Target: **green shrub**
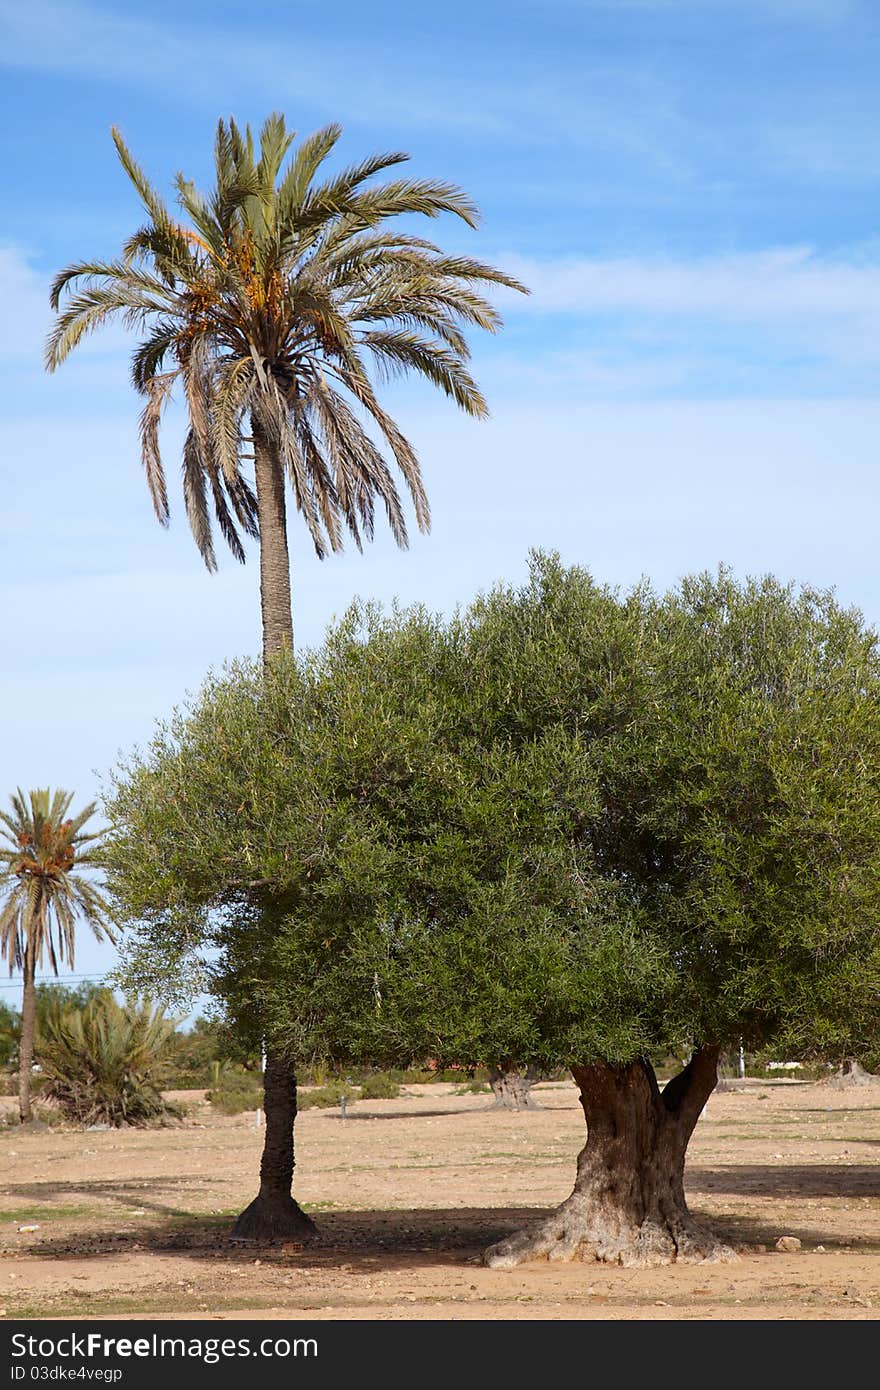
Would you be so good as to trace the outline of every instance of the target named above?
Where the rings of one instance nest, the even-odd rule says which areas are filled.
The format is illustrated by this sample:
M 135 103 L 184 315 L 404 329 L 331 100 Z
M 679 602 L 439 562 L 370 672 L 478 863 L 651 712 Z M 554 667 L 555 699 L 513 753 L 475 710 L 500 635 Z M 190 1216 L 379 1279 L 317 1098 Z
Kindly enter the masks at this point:
M 344 1097 L 347 1103 L 352 1103 L 359 1098 L 359 1091 L 348 1083 L 340 1081 L 333 1081 L 323 1086 L 308 1090 L 299 1090 L 297 1103 L 299 1110 L 314 1108 L 327 1108 L 338 1107 Z
M 456 1095 L 483 1094 L 491 1091 L 491 1086 L 487 1083 L 476 1079 L 472 1079 L 457 1087 L 455 1093 Z
M 17 1061 L 20 1018 L 15 1009 L 5 1002 L 0 1001 L 0 1067 L 10 1066 Z
M 476 1080 L 483 1082 L 488 1080 L 488 1071 L 482 1067 L 471 1068 L 451 1067 L 437 1070 L 429 1073 L 425 1079 L 432 1082 L 465 1083 L 469 1081 Z
M 360 1086 L 360 1098 L 365 1100 L 372 1099 L 397 1099 L 400 1094 L 400 1085 L 391 1073 L 379 1072 L 367 1077 Z
M 78 1124 L 141 1125 L 179 1117 L 180 1111 L 163 1101 L 158 1076 L 166 1048 L 174 1034 L 175 1022 L 147 1003 L 119 1005 L 107 990 L 97 995 L 83 1007 L 48 1010 L 40 1021 L 36 1052 L 42 1072 L 42 1094 L 56 1103 L 65 1118 Z
M 177 1091 L 200 1090 L 206 1089 L 211 1083 L 210 1071 L 202 1068 L 191 1071 L 169 1071 L 163 1067 L 162 1084 L 162 1089 L 166 1091 Z
M 236 1052 L 227 1026 L 217 1020 L 198 1017 L 188 1032 L 176 1031 L 164 1063 L 163 1084 L 165 1089 L 195 1089 L 211 1087 L 217 1085 L 217 1068 L 229 1068 Z
M 33 1106 L 33 1123 L 38 1127 L 57 1127 L 64 1124 L 64 1118 L 57 1109 L 43 1106 Z M 17 1129 L 21 1123 L 19 1114 L 17 1109 L 0 1112 L 0 1130 Z
M 229 1115 L 241 1113 L 248 1111 L 255 1111 L 263 1105 L 263 1093 L 262 1088 L 256 1089 L 234 1088 L 230 1087 L 207 1091 L 206 1097 L 215 1108 L 222 1113 Z
M 216 1061 L 211 1064 L 210 1071 L 211 1088 L 206 1092 L 206 1098 L 219 1112 L 230 1115 L 255 1110 L 263 1106 L 263 1088 L 261 1073 L 232 1063 L 225 1066 Z

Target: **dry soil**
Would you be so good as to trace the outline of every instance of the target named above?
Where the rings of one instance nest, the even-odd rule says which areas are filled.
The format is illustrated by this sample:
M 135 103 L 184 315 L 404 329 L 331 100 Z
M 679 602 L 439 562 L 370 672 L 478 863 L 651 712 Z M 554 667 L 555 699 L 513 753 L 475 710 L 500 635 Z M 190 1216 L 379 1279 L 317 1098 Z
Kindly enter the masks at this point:
M 584 1123 L 573 1084 L 562 1082 L 536 1086 L 537 1110 L 514 1115 L 494 1112 L 486 1095 L 462 1094 L 447 1084 L 408 1087 L 400 1099 L 356 1103 L 342 1119 L 338 1110 L 306 1110 L 297 1121 L 297 1197 L 320 1225 L 321 1243 L 307 1248 L 242 1248 L 228 1243 L 231 1218 L 254 1196 L 262 1136 L 253 1114 L 217 1117 L 199 1092 L 185 1094 L 189 1115 L 177 1128 L 122 1131 L 0 1129 L 0 1305 L 6 1317 L 353 1319 L 651 1319 L 874 1319 L 880 1306 L 880 1083 L 844 1090 L 823 1084 L 749 1081 L 711 1098 L 691 1143 L 687 1182 L 690 1207 L 739 1250 L 737 1263 L 630 1270 L 585 1263 L 532 1263 L 506 1273 L 481 1267 L 480 1250 L 569 1194 Z M 800 1239 L 797 1253 L 775 1250 L 783 1235 Z

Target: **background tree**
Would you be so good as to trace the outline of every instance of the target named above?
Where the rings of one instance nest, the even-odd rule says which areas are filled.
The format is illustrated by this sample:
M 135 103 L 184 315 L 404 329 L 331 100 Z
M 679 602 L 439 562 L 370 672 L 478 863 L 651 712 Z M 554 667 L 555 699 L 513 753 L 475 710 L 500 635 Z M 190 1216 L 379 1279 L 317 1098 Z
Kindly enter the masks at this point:
M 623 598 L 553 560 L 537 558 L 523 590 L 500 588 L 447 625 L 423 613 L 350 615 L 308 661 L 234 671 L 216 683 L 119 778 L 114 801 L 113 881 L 141 917 L 142 962 L 196 940 L 205 902 L 231 901 L 248 874 L 271 881 L 290 912 L 254 954 L 237 913 L 213 937 L 224 948 L 214 983 L 244 1023 L 253 1012 L 288 1056 L 392 1066 L 431 1054 L 446 1066 L 501 1058 L 572 1067 L 589 1125 L 573 1195 L 556 1213 L 488 1253 L 490 1264 L 584 1253 L 626 1265 L 730 1254 L 687 1210 L 683 1183 L 686 1146 L 715 1083 L 718 1054 L 743 1038 L 750 1051 L 776 1047 L 790 1056 L 865 1056 L 875 1047 L 880 965 L 880 667 L 876 636 L 827 594 L 799 593 L 770 579 L 739 585 L 727 574 L 690 580 L 661 600 L 644 587 Z M 670 1054 L 691 1058 L 661 1091 L 652 1059 Z M 225 778 L 237 787 L 239 816 L 233 831 L 221 812 Z M 159 827 L 150 857 L 139 852 L 147 822 Z
M 11 1065 L 17 1056 L 20 1028 L 20 1014 L 10 1005 L 0 1001 L 0 1066 L 6 1067 Z
M 198 1016 L 189 1028 L 176 1031 L 167 1050 L 163 1065 L 163 1082 L 167 1089 L 207 1088 L 215 1083 L 222 1065 L 232 1060 L 241 1060 L 232 1032 L 218 1020 Z M 260 1058 L 258 1054 L 252 1063 L 256 1084 L 259 1077 Z
M 97 937 L 113 940 L 108 905 L 87 874 L 99 864 L 99 832 L 85 833 L 84 828 L 96 809 L 91 803 L 75 816 L 68 816 L 74 794 L 59 790 L 39 789 L 26 795 L 19 789 L 11 798 L 11 812 L 0 812 L 0 854 L 0 943 L 12 970 L 22 969 L 23 984 L 19 1057 L 19 1109 L 22 1123 L 32 1120 L 30 1100 L 36 1014 L 35 969 L 46 959 L 56 976 L 61 962 L 74 965 L 75 929 L 78 918 L 86 922 Z
M 36 986 L 35 999 L 36 1026 L 38 1033 L 44 1020 L 51 1014 L 56 1015 L 65 1010 L 83 1010 L 93 999 L 107 992 L 107 985 L 87 981 L 71 986 L 58 983 L 44 981 Z
M 125 243 L 120 260 L 75 263 L 56 277 L 51 298 L 58 315 L 47 345 L 46 364 L 53 371 L 85 335 L 115 316 L 146 334 L 133 356 L 132 380 L 146 402 L 141 419 L 142 456 L 157 518 L 165 525 L 170 511 L 158 440 L 160 418 L 176 384 L 182 385 L 189 421 L 183 457 L 184 496 L 192 533 L 209 569 L 215 567 L 210 510 L 237 559 L 244 560 L 242 534 L 259 537 L 264 659 L 293 642 L 285 493 L 288 482 L 319 556 L 342 547 L 345 530 L 359 546 L 373 535 L 375 502 L 381 501 L 397 544 L 407 545 L 405 517 L 389 463 L 395 464 L 410 494 L 419 528 L 428 529 L 429 510 L 415 449 L 379 402 L 369 368 L 383 377 L 411 373 L 426 378 L 471 416 L 484 417 L 487 405 L 467 368 L 469 326 L 496 332 L 501 318 L 481 292 L 487 284 L 523 289 L 511 276 L 466 256 L 446 255 L 435 244 L 389 223 L 400 216 L 454 214 L 473 228 L 477 209 L 458 187 L 435 179 L 374 179 L 409 158 L 400 151 L 371 156 L 318 182 L 318 175 L 342 134 L 334 124 L 294 145 L 282 115 L 274 114 L 264 124 L 257 149 L 249 128 L 220 121 L 215 144 L 215 187 L 206 197 L 180 175 L 176 191 L 185 222 L 173 218 L 116 131 L 112 133 L 121 161 L 143 204 L 149 221 Z M 307 1234 L 307 1225 L 291 1197 L 296 1081 L 283 1061 L 268 1053 L 266 1073 L 266 1132 L 260 1195 L 235 1226 L 238 1237 Z M 253 486 L 245 465 L 253 459 Z M 262 910 L 273 914 L 264 892 Z

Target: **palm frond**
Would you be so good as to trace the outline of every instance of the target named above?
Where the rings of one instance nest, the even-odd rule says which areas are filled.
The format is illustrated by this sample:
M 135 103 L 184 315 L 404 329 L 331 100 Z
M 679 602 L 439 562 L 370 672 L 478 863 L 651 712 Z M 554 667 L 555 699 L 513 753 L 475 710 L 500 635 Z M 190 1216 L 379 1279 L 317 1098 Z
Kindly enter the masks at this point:
M 478 226 L 479 215 L 475 204 L 460 188 L 448 182 L 428 179 L 399 179 L 366 189 L 347 190 L 330 185 L 327 189 L 317 189 L 304 200 L 301 215 L 304 225 L 308 226 L 312 221 L 323 222 L 330 216 L 344 215 L 354 223 L 360 223 L 364 229 L 388 218 L 416 214 L 434 218 L 445 212 L 456 215 L 472 227 Z
M 110 131 L 119 158 L 126 173 L 137 191 L 146 210 L 157 226 L 170 220 L 162 199 L 154 189 L 135 160 L 124 141 L 120 129 L 114 126 Z
M 368 507 L 365 499 L 375 493 L 383 499 L 393 537 L 401 549 L 408 546 L 407 528 L 396 485 L 381 453 L 341 394 L 336 392 L 318 377 L 311 382 L 309 401 L 334 469 L 335 489 L 347 524 L 360 549 L 360 539 L 357 519 L 359 515 L 368 540 L 373 538 L 372 508 Z
M 204 248 L 216 263 L 225 263 L 226 255 L 226 244 L 225 233 L 228 229 L 217 219 L 215 206 L 200 193 L 193 182 L 186 180 L 182 174 L 178 173 L 175 180 L 179 204 L 189 216 L 197 229 Z
M 333 123 L 303 139 L 278 188 L 278 202 L 281 219 L 285 224 L 301 206 L 307 190 L 318 169 L 338 142 L 342 134 L 342 128 L 339 124 Z
M 226 483 L 231 484 L 239 475 L 242 434 L 242 417 L 250 402 L 254 380 L 254 366 L 252 357 L 230 359 L 220 364 L 215 378 L 212 403 L 212 448 Z
M 152 327 L 146 337 L 132 353 L 131 370 L 132 383 L 139 394 L 149 394 L 151 389 L 150 384 L 156 376 L 160 374 L 166 356 L 176 348 L 180 340 L 180 326 L 172 319 L 164 318 L 158 320 Z
M 278 112 L 273 112 L 265 121 L 261 129 L 259 138 L 260 156 L 256 169 L 260 184 L 262 197 L 268 202 L 274 198 L 275 184 L 286 156 L 295 139 L 295 132 L 289 132 L 286 128 L 284 116 Z
M 153 299 L 138 288 L 112 282 L 104 287 L 95 286 L 83 290 L 69 300 L 64 311 L 60 312 L 50 332 L 45 353 L 45 364 L 48 371 L 53 372 L 86 335 L 94 331 L 115 315 L 121 317 L 126 326 L 133 326 L 153 315 L 162 315 L 167 309 L 167 305 Z
M 305 520 L 317 557 L 323 560 L 327 553 L 326 539 L 321 520 L 309 482 L 308 474 L 290 418 L 287 404 L 273 381 L 259 392 L 259 402 L 254 404 L 261 428 L 265 433 L 270 446 L 280 460 L 289 480 L 297 508 Z
M 191 531 L 197 547 L 209 572 L 216 572 L 217 565 L 213 542 L 210 515 L 208 509 L 206 483 L 206 466 L 195 429 L 191 428 L 187 434 L 183 451 L 182 476 L 185 507 Z
M 166 483 L 159 442 L 159 429 L 162 415 L 178 372 L 174 372 L 151 378 L 146 384 L 148 399 L 140 418 L 141 454 L 150 495 L 157 518 L 164 527 L 168 524 L 170 513 Z
M 488 407 L 475 381 L 462 365 L 457 355 L 447 349 L 444 344 L 423 339 L 414 333 L 402 331 L 377 330 L 363 333 L 361 340 L 390 375 L 410 371 L 422 376 L 437 386 L 467 413 L 477 418 L 487 418 Z

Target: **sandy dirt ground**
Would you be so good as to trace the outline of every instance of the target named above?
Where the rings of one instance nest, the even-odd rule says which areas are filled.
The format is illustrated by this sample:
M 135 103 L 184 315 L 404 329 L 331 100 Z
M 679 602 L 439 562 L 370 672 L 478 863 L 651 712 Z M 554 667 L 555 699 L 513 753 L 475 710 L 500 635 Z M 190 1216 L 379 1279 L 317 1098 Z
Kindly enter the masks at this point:
M 217 1118 L 200 1093 L 186 1093 L 188 1116 L 179 1127 L 132 1131 L 0 1129 L 0 1307 L 7 1318 L 126 1318 L 682 1320 L 874 1319 L 880 1309 L 880 1083 L 840 1091 L 827 1084 L 749 1082 L 712 1096 L 690 1146 L 687 1186 L 690 1207 L 739 1250 L 737 1262 L 631 1270 L 586 1263 L 531 1263 L 510 1272 L 481 1267 L 481 1249 L 569 1195 L 584 1125 L 574 1086 L 563 1081 L 534 1088 L 540 1109 L 515 1115 L 494 1112 L 486 1095 L 460 1094 L 449 1084 L 407 1088 L 399 1100 L 357 1102 L 343 1119 L 338 1110 L 306 1110 L 298 1119 L 296 1195 L 320 1225 L 321 1241 L 307 1248 L 233 1246 L 226 1237 L 233 1217 L 255 1194 L 262 1135 L 253 1114 Z M 776 1241 L 786 1235 L 800 1239 L 799 1252 L 777 1252 Z

